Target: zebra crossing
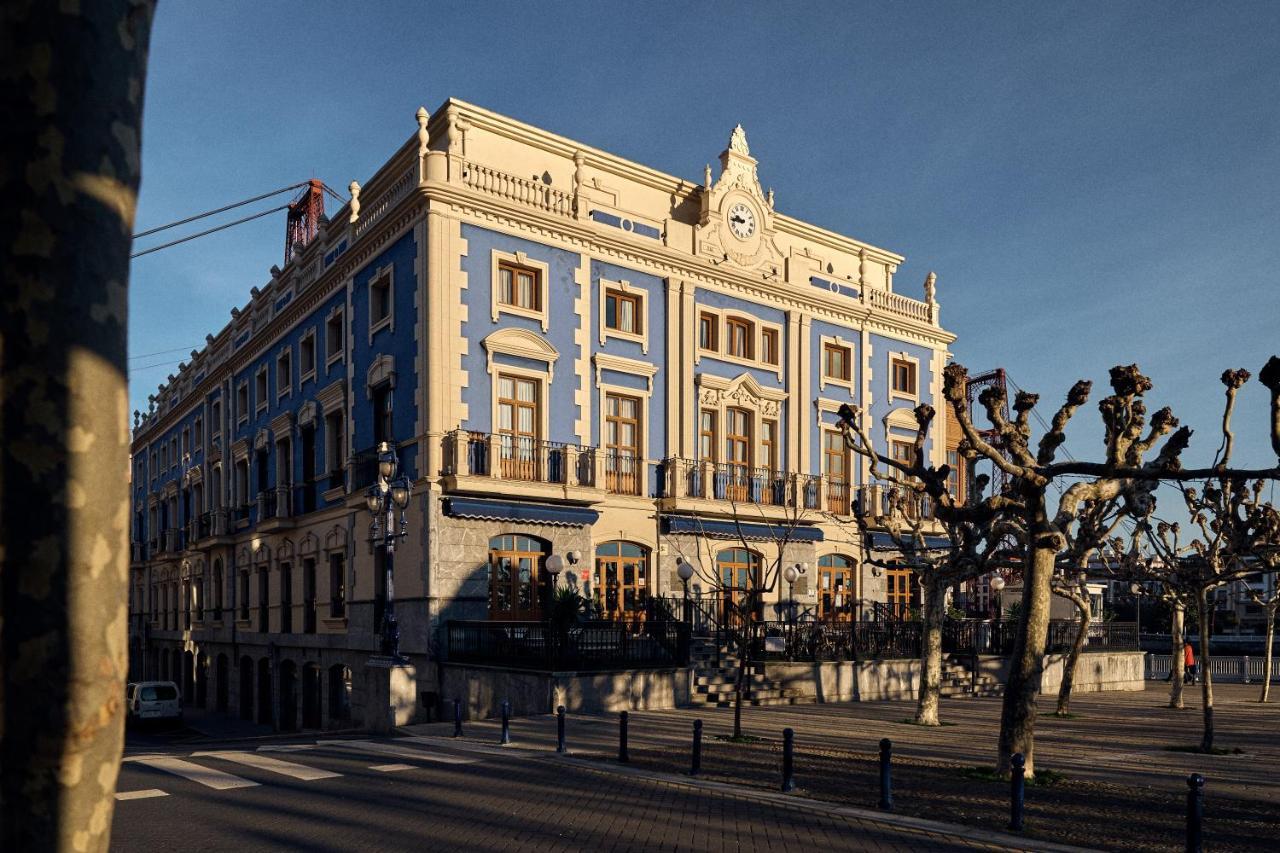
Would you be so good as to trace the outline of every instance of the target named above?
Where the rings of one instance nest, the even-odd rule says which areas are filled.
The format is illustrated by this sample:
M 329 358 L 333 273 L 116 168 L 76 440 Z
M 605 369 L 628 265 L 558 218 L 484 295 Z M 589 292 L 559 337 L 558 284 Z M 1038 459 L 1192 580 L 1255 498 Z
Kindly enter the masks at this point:
M 462 765 L 478 763 L 483 759 L 419 748 L 402 743 L 357 739 L 335 739 L 303 744 L 284 744 L 263 746 L 256 750 L 236 749 L 196 751 L 186 756 L 147 754 L 124 757 L 124 763 L 166 773 L 218 792 L 247 788 L 260 787 L 262 783 L 210 765 L 223 762 L 298 782 L 310 782 L 343 777 L 343 773 L 316 766 L 306 761 L 307 753 L 332 753 L 344 760 L 360 757 L 386 762 L 390 759 L 409 759 L 420 763 L 372 763 L 363 768 L 380 773 L 405 772 L 429 764 Z M 118 791 L 114 798 L 123 802 L 169 796 L 170 792 L 158 787 Z

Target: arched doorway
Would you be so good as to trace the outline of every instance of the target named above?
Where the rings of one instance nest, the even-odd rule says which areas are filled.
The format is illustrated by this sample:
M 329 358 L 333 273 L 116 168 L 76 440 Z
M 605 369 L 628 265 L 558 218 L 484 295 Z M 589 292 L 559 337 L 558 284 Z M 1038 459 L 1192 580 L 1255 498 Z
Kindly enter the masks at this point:
M 273 725 L 273 718 L 272 698 L 273 694 L 270 659 L 263 657 L 258 662 L 258 711 L 257 720 L 260 724 Z
M 201 654 L 198 659 L 198 666 L 196 672 L 196 704 L 201 709 L 207 709 L 208 689 L 208 681 L 210 673 L 210 660 L 208 654 Z
M 241 719 L 252 722 L 254 714 L 254 696 L 253 665 L 252 658 L 243 655 L 239 662 L 239 711 Z
M 297 729 L 298 689 L 297 667 L 293 662 L 286 660 L 279 665 L 279 708 L 278 729 L 285 731 L 293 731 Z
M 643 620 L 650 593 L 648 565 L 649 559 L 649 550 L 636 543 L 625 541 L 611 541 L 598 544 L 595 549 L 596 557 L 593 598 L 606 619 L 621 621 Z
M 852 619 L 856 600 L 854 574 L 856 563 L 851 557 L 839 554 L 830 554 L 819 557 L 817 583 L 818 589 L 817 612 L 820 619 L 829 620 L 848 621 Z
M 318 664 L 308 663 L 303 667 L 302 686 L 302 727 L 306 729 L 316 729 L 321 728 L 321 709 L 323 700 L 321 678 L 321 670 Z
M 349 724 L 351 720 L 351 672 L 349 668 L 339 664 L 329 668 L 329 719 L 331 727 L 343 727 Z
M 215 710 L 219 712 L 224 713 L 228 711 L 229 674 L 228 669 L 228 660 L 226 654 L 219 654 L 215 663 Z
M 720 551 L 716 557 L 716 568 L 721 594 L 726 605 L 743 606 L 747 601 L 750 594 L 760 585 L 760 554 L 743 548 L 733 548 Z
M 550 551 L 549 544 L 537 538 L 516 534 L 504 534 L 490 539 L 489 578 L 489 617 L 495 620 L 537 620 L 549 594 L 548 573 L 543 571 L 546 558 Z

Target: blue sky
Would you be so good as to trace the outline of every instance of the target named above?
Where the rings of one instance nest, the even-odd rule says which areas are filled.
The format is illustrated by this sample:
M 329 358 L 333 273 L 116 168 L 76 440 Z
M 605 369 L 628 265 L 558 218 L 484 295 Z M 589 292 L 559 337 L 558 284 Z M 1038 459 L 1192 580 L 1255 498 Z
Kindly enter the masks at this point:
M 146 100 L 138 231 L 315 176 L 337 189 L 366 178 L 416 129 L 413 112 L 455 96 L 697 182 L 741 121 L 780 211 L 907 255 L 896 289 L 917 297 L 926 272 L 937 270 L 944 325 L 958 334 L 955 357 L 975 370 L 1004 365 L 1018 386 L 1041 392 L 1046 417 L 1076 377 L 1092 378 L 1100 398 L 1110 365 L 1137 361 L 1156 382 L 1150 408 L 1168 404 L 1198 432 L 1188 459 L 1206 462 L 1216 445 L 1223 368 L 1243 366 L 1255 373 L 1280 346 L 1280 101 L 1280 3 L 802 3 L 798 2 L 384 3 L 199 3 L 161 2 L 154 31 Z M 266 280 L 283 255 L 284 214 L 276 215 L 134 261 L 130 311 L 131 405 L 141 409 L 157 385 Z M 1265 391 L 1251 382 L 1237 416 L 1238 460 L 1268 465 Z M 1093 406 L 1079 415 L 1067 447 L 1077 458 L 1097 458 L 1100 430 Z

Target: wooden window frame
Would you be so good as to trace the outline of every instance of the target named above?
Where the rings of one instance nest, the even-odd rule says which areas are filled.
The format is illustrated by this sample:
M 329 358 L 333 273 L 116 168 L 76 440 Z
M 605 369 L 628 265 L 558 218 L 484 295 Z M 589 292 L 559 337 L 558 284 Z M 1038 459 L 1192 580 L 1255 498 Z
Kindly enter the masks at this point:
M 314 380 L 316 376 L 318 360 L 318 354 L 315 328 L 314 327 L 299 338 L 299 357 L 298 361 L 299 379 L 299 386 L 310 380 Z M 309 369 L 303 362 L 303 355 L 309 349 L 311 363 Z
M 549 265 L 531 258 L 524 252 L 507 253 L 496 250 L 491 252 L 491 275 L 490 298 L 491 319 L 495 324 L 503 313 L 534 319 L 539 322 L 544 333 L 549 330 L 549 313 L 551 274 Z M 521 306 L 518 302 L 505 302 L 502 298 L 502 273 L 505 269 L 512 273 L 513 299 L 518 295 L 518 274 L 523 273 L 533 274 L 537 308 Z
M 891 353 L 889 357 L 888 381 L 888 399 L 902 399 L 912 401 L 919 401 L 920 364 L 918 360 L 904 353 Z M 905 370 L 910 385 L 909 389 L 899 387 L 897 380 L 899 368 Z
M 326 369 L 344 356 L 346 349 L 346 332 L 345 313 L 343 307 L 337 305 L 327 316 L 325 322 L 325 361 Z M 336 324 L 338 343 L 336 347 L 332 346 L 331 332 Z
M 771 328 L 762 328 L 760 346 L 761 361 L 766 364 L 777 367 L 781 361 L 779 348 L 780 336 L 777 329 Z
M 504 440 L 502 436 L 511 436 L 511 454 L 507 455 L 504 448 L 499 449 L 499 462 L 503 479 L 540 482 L 546 472 L 541 470 L 541 443 L 544 439 L 544 408 L 545 384 L 540 378 L 510 371 L 501 371 L 495 375 L 494 392 L 495 399 L 494 434 L 501 444 Z M 514 394 L 519 383 L 528 383 L 534 388 L 534 399 L 532 405 L 515 397 L 502 397 L 502 385 L 505 380 L 510 380 Z M 533 408 L 533 434 L 521 433 L 518 428 L 518 411 L 527 408 Z M 512 407 L 512 430 L 502 429 L 500 415 L 504 404 Z M 526 455 L 521 448 L 521 444 L 529 444 L 532 452 Z
M 264 363 L 254 373 L 254 398 L 252 406 L 255 415 L 267 411 L 270 395 L 270 379 L 267 367 Z M 261 386 L 261 394 L 258 393 Z
M 698 425 L 699 433 L 698 450 L 699 462 L 707 462 L 716 463 L 719 459 L 718 437 L 719 433 L 718 425 L 718 418 L 719 414 L 717 410 L 703 407 L 699 412 L 699 421 Z M 704 445 L 710 448 L 710 454 L 703 454 Z M 710 416 L 710 428 L 707 428 L 707 416 Z
M 779 420 L 775 418 L 761 418 L 760 423 L 760 444 L 762 460 L 770 472 L 775 473 L 779 471 L 778 445 Z M 772 436 L 766 439 L 766 433 Z
M 725 345 L 724 354 L 729 357 L 748 361 L 755 361 L 755 335 L 756 323 L 743 317 L 731 316 L 725 318 L 724 326 L 725 338 Z M 734 351 L 736 337 L 742 345 L 742 352 Z
M 606 489 L 615 494 L 641 495 L 644 467 L 643 442 L 644 416 L 644 400 L 639 396 L 606 391 L 603 411 L 605 416 L 603 443 L 606 456 Z M 633 425 L 635 441 L 633 445 L 623 445 L 611 439 L 611 435 L 618 435 L 625 424 Z M 635 410 L 634 418 L 611 412 L 611 403 L 624 401 L 634 404 Z
M 719 315 L 703 311 L 699 313 L 698 349 L 706 352 L 719 353 Z
M 852 351 L 851 347 L 832 342 L 825 342 L 823 346 L 823 374 L 825 379 L 832 380 L 841 383 L 848 383 L 852 381 Z M 832 358 L 834 354 L 839 354 L 843 361 L 844 370 L 839 374 L 832 372 Z
M 544 590 L 548 577 L 545 568 L 546 559 L 549 554 L 549 547 L 539 539 L 521 533 L 504 533 L 490 538 L 488 556 L 488 613 L 490 619 L 539 619 L 542 611 Z M 511 597 L 508 602 L 510 606 L 500 609 L 495 607 L 496 599 L 497 571 L 500 560 L 505 557 L 512 560 L 516 567 L 517 574 L 506 580 Z M 519 592 L 518 567 L 520 558 L 529 558 L 531 563 L 530 577 L 528 582 L 530 589 L 530 606 L 526 608 L 518 607 Z M 520 539 L 540 545 L 539 549 L 520 548 Z M 504 541 L 510 537 L 510 548 Z
M 276 380 L 277 388 L 275 397 L 277 401 L 292 395 L 293 385 L 293 346 L 287 346 L 277 353 L 276 362 Z M 287 382 L 281 382 L 282 365 L 286 367 L 287 377 Z
M 614 288 L 607 288 L 605 292 L 605 304 L 606 326 L 608 330 L 636 336 L 643 335 L 644 325 L 642 312 L 644 300 L 637 294 L 630 294 Z M 633 328 L 625 328 L 620 324 L 623 313 L 620 309 L 625 304 L 630 305 L 632 309 Z M 612 303 L 613 307 L 614 324 L 608 322 L 609 310 Z

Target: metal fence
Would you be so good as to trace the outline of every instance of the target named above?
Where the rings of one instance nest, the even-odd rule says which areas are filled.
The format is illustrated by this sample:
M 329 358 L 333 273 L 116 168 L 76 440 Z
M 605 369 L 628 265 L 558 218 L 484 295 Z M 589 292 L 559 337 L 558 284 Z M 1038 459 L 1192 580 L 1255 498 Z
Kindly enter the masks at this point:
M 1228 683 L 1258 683 L 1262 682 L 1265 659 L 1263 655 L 1257 656 L 1223 656 L 1210 658 L 1210 667 L 1213 680 Z M 1172 663 L 1172 655 L 1146 654 L 1146 679 L 1164 679 L 1169 676 Z M 1273 656 L 1271 679 L 1272 683 L 1280 683 L 1280 660 Z
M 663 620 L 647 620 L 632 624 L 594 621 L 577 623 L 566 628 L 535 621 L 452 621 L 447 625 L 449 661 L 454 662 L 488 664 L 520 669 L 559 671 L 598 671 L 619 669 L 658 668 L 682 665 L 688 661 L 688 629 L 683 623 Z

